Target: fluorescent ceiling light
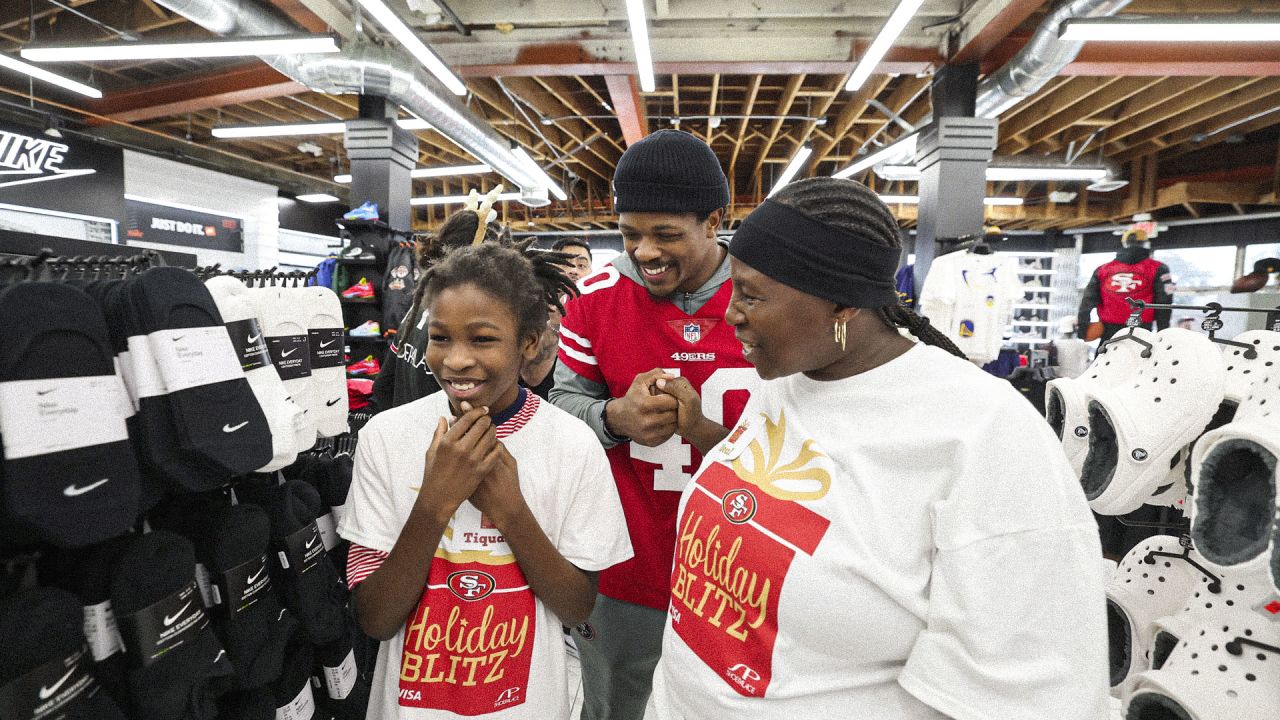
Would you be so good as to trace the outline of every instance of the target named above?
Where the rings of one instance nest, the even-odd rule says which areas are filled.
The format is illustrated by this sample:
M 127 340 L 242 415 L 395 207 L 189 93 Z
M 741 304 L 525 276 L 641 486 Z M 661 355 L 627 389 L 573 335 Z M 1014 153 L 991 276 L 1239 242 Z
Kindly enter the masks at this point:
M 984 205 L 991 206 L 1021 206 L 1024 202 L 1023 198 L 1011 197 L 985 197 L 983 201 Z M 880 199 L 887 204 L 918 204 L 920 199 L 919 196 L 909 195 L 879 195 Z
M 888 161 L 914 159 L 918 137 L 918 133 L 913 133 L 877 151 L 868 155 L 842 170 L 836 173 L 831 177 L 840 178 L 847 178 L 863 170 Z
M 856 65 L 845 86 L 845 91 L 854 91 L 861 87 L 870 76 L 919 8 L 923 4 L 923 0 L 901 0 L 886 22 L 880 32 Z
M 456 204 L 465 203 L 469 197 L 465 195 L 457 195 L 455 196 L 440 196 L 411 198 L 410 204 L 414 206 Z M 497 199 L 501 201 L 520 200 L 522 196 L 519 192 L 508 192 L 498 194 Z
M 460 96 L 466 95 L 467 91 L 463 83 L 441 60 L 400 18 L 396 13 L 381 0 L 358 0 L 359 4 L 385 29 L 394 37 L 425 67 L 453 93 Z
M 424 120 L 415 117 L 396 120 L 397 124 L 400 128 L 408 130 L 427 130 L 432 129 L 432 126 Z
M 305 123 L 267 125 L 215 127 L 211 131 L 213 136 L 219 138 L 241 138 L 335 134 L 345 132 L 345 122 L 335 122 Z
M 656 88 L 644 6 L 644 0 L 626 0 L 627 13 L 636 61 L 637 69 L 640 76 L 640 84 L 642 92 L 654 92 Z
M 1261 15 L 1245 17 L 1198 17 L 1130 18 L 1116 17 L 1067 20 L 1061 24 L 1060 39 L 1074 41 L 1198 42 L 1280 42 L 1280 16 Z
M 1109 172 L 1104 168 L 1092 167 L 988 167 L 986 171 L 986 178 L 990 181 L 1033 181 L 1037 180 L 1046 181 L 1052 180 L 1071 181 L 1089 181 L 1101 179 L 1107 176 Z
M 426 168 L 418 168 L 411 171 L 411 178 L 445 177 L 468 174 L 481 174 L 491 172 L 492 168 L 486 164 L 467 165 Z M 334 176 L 334 182 L 345 184 L 352 182 L 352 176 L 348 174 Z
M 768 195 L 770 197 L 791 181 L 804 165 L 812 152 L 812 148 L 807 145 L 803 145 L 792 158 Z
M 303 202 L 312 203 L 322 203 L 335 202 L 341 200 L 338 197 L 324 193 L 314 193 L 312 194 L 305 194 L 297 195 L 296 199 Z
M 71 90 L 86 96 L 99 99 L 103 97 L 102 92 L 95 88 L 47 71 L 16 59 L 0 53 L 0 66 L 29 76 L 36 79 Z
M 532 172 L 543 180 L 550 193 L 559 200 L 563 201 L 567 199 L 567 194 L 533 159 L 521 146 L 514 146 L 511 151 L 516 157 L 518 161 L 522 163 Z
M 1106 177 L 1108 172 L 1105 168 L 1095 167 L 993 167 L 986 168 L 985 180 L 1002 182 L 1011 181 L 1095 181 Z M 875 168 L 876 175 L 883 179 L 893 181 L 919 181 L 921 174 L 920 169 L 914 165 L 900 165 L 886 164 Z
M 68 45 L 38 45 L 25 47 L 19 52 L 23 58 L 38 62 L 83 62 L 100 61 L 222 57 L 321 53 L 335 53 L 341 50 L 335 37 L 328 35 L 286 35 L 245 38 L 222 38 L 199 41 L 149 42 L 131 42 L 72 46 Z

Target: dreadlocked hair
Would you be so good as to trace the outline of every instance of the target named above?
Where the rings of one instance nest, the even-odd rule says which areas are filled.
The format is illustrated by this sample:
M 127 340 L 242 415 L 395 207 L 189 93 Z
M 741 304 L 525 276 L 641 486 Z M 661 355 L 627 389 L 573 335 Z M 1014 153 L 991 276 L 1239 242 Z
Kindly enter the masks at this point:
M 901 248 L 901 236 L 896 218 L 878 196 L 863 184 L 850 180 L 821 177 L 792 182 L 781 189 L 770 199 L 800 211 L 828 225 L 855 232 L 859 237 L 874 238 L 877 244 L 895 248 Z M 894 305 L 876 308 L 877 316 L 890 328 L 904 328 L 923 343 L 941 348 L 959 357 L 966 357 L 946 336 L 930 325 L 928 319 L 898 303 Z
M 563 311 L 560 299 L 564 294 L 577 295 L 576 288 L 556 265 L 560 254 L 534 250 L 531 239 L 520 243 L 504 244 L 489 242 L 455 248 L 427 269 L 419 284 L 424 288 L 424 305 L 444 290 L 466 284 L 471 284 L 506 304 L 516 316 L 519 335 L 540 334 L 546 329 L 548 321 L 548 306 L 552 305 Z
M 540 270 L 541 263 L 532 256 L 528 242 L 514 246 L 486 242 L 452 250 L 422 275 L 422 282 L 426 289 L 424 299 L 428 303 L 446 289 L 471 284 L 506 304 L 516 318 L 516 326 L 522 337 L 528 334 L 540 334 L 547 329 L 547 307 L 550 302 L 559 305 L 558 294 L 561 287 L 563 275 L 556 272 L 556 277 L 550 277 L 546 270 Z

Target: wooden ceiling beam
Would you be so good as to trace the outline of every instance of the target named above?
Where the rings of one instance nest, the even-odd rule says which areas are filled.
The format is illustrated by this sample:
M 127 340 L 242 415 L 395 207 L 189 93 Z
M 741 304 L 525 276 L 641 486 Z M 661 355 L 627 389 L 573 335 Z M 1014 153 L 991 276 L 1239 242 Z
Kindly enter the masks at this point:
M 1027 128 L 1021 134 L 1023 141 L 1002 143 L 1001 152 L 1012 152 L 1058 134 L 1078 121 L 1092 117 L 1140 92 L 1154 81 L 1148 78 L 1124 78 L 1109 84 L 1073 106 L 1069 110 L 1065 109 L 1058 114 L 1045 117 L 1035 124 Z
M 1117 78 L 1062 78 L 1060 83 L 1051 91 L 1043 92 L 1031 102 L 1020 103 L 1019 107 L 1024 105 L 1035 108 L 1034 112 L 1022 112 L 1010 118 L 1002 116 L 999 123 L 1000 145 L 1000 152 L 1011 152 L 1018 147 L 1033 144 L 1020 136 L 1048 118 L 1057 117 L 1117 81 Z
M 598 121 L 590 117 L 597 114 L 589 107 L 573 95 L 574 91 L 563 78 L 535 78 L 536 82 L 540 85 L 558 101 L 568 109 L 582 118 L 584 123 L 597 132 L 602 133 L 604 138 L 616 150 L 619 155 L 625 150 L 624 146 L 618 142 L 612 133 L 606 133 Z
M 504 79 L 509 91 L 527 103 L 539 113 L 548 117 L 574 115 L 572 109 L 562 104 L 531 78 L 516 77 Z M 598 143 L 592 143 L 586 146 L 586 152 L 590 155 L 576 155 L 576 159 L 606 183 L 611 181 L 613 168 L 618 157 L 601 152 Z M 576 145 L 581 144 L 589 134 L 587 123 L 583 120 L 556 120 L 552 126 L 557 128 Z M 567 154 L 571 148 L 564 144 L 558 144 L 557 149 L 561 155 Z
M 1280 98 L 1264 103 L 1259 103 L 1256 110 L 1237 111 L 1238 118 L 1227 123 L 1231 125 L 1230 129 L 1217 132 L 1196 143 L 1192 137 L 1161 155 L 1165 158 L 1172 158 L 1195 152 L 1222 142 L 1226 142 L 1234 136 L 1244 136 L 1262 129 L 1280 124 L 1280 111 L 1275 110 Z M 1280 164 L 1276 168 L 1280 172 Z
M 1041 7 L 1046 4 L 1046 0 L 1010 0 L 1006 2 L 985 2 L 985 7 L 975 4 L 974 9 L 966 13 L 961 19 L 967 26 L 961 29 L 959 42 L 960 46 L 950 59 L 951 63 L 964 63 L 980 61 Z
M 253 62 L 223 70 L 215 71 L 117 92 L 110 93 L 94 106 L 94 112 L 120 121 L 133 122 L 171 115 L 177 115 L 306 92 L 305 87 L 260 62 Z
M 789 114 L 800 86 L 804 83 L 806 75 L 796 75 L 789 78 L 776 105 L 774 105 L 774 113 L 778 116 L 773 120 L 767 137 L 760 151 L 756 156 L 756 160 L 750 175 L 751 181 L 750 189 L 759 189 L 763 187 L 763 180 L 761 176 L 761 169 L 781 130 L 784 121 L 783 117 Z
M 1212 103 L 1195 108 L 1148 128 L 1139 137 L 1132 139 L 1124 148 L 1112 153 L 1117 160 L 1129 160 L 1167 145 L 1184 142 L 1198 133 L 1211 132 L 1224 125 L 1246 117 L 1253 112 L 1259 112 L 1273 106 L 1280 91 L 1280 78 L 1264 78 L 1241 89 L 1230 92 Z
M 635 78 L 630 75 L 613 75 L 604 77 L 609 95 L 610 104 L 618 118 L 625 142 L 628 146 L 640 140 L 648 134 L 648 119 L 644 100 L 641 96 Z
M 806 169 L 811 173 L 815 171 L 819 164 L 827 159 L 831 152 L 848 134 L 857 120 L 862 117 L 871 100 L 876 98 L 891 82 L 892 78 L 886 75 L 872 75 L 859 89 L 849 96 L 834 121 L 828 123 L 830 137 L 814 143 L 813 151 Z
M 736 197 L 736 169 L 739 156 L 746 134 L 749 117 L 752 113 L 763 78 L 763 75 L 755 75 L 749 85 L 746 98 L 743 104 L 743 110 L 733 147 L 731 151 L 731 158 L 728 171 L 728 177 L 731 189 L 731 198 Z
M 1122 105 L 1118 114 L 1122 120 L 1108 127 L 1104 152 L 1122 149 L 1125 145 L 1122 140 L 1203 104 L 1213 102 L 1218 98 L 1254 82 L 1250 79 L 1242 85 L 1230 82 L 1221 78 L 1168 78 Z

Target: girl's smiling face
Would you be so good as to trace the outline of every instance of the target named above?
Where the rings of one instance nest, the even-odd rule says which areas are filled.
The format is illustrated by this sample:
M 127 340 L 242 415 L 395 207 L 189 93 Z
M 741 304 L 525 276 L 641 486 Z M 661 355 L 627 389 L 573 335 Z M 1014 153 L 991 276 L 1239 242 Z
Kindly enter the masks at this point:
M 467 401 L 472 407 L 487 406 L 492 413 L 499 413 L 514 403 L 518 396 L 518 383 L 521 367 L 536 355 L 538 339 L 536 334 L 520 335 L 516 313 L 501 300 L 470 282 L 442 289 L 432 297 L 429 304 L 429 339 L 425 355 L 426 363 L 449 398 L 454 414 L 460 414 L 460 402 Z

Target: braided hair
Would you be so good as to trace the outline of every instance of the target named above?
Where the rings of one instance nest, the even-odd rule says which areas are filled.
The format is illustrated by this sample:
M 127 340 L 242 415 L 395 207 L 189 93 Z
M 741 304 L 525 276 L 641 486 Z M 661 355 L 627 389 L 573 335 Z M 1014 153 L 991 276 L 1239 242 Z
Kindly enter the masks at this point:
M 424 297 L 426 292 L 425 272 L 442 259 L 452 250 L 472 244 L 478 227 L 479 217 L 474 210 L 459 210 L 448 217 L 435 235 L 420 238 L 416 241 L 415 258 L 422 273 L 414 290 L 409 313 L 401 325 L 410 327 L 417 323 L 425 311 Z M 512 241 L 508 227 L 489 224 L 486 228 L 484 242 L 493 242 L 503 245 L 511 245 Z
M 864 185 L 855 181 L 823 177 L 792 182 L 781 189 L 770 199 L 796 209 L 826 224 L 839 228 L 856 231 L 859 237 L 874 237 L 879 244 L 895 248 L 901 248 L 901 236 L 896 218 L 876 194 Z M 941 348 L 959 357 L 966 357 L 945 335 L 930 325 L 928 319 L 900 303 L 876 309 L 878 317 L 890 328 L 904 328 L 923 343 Z

